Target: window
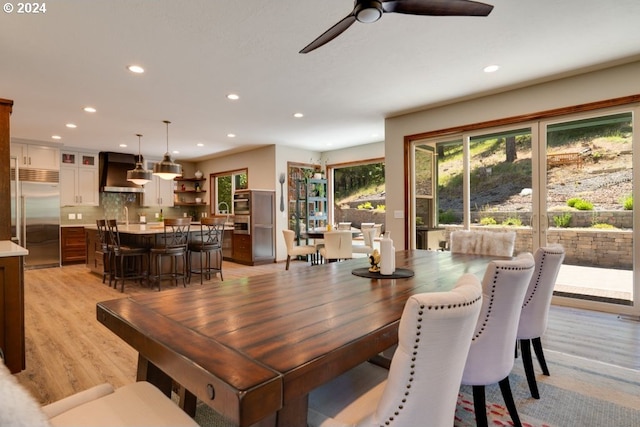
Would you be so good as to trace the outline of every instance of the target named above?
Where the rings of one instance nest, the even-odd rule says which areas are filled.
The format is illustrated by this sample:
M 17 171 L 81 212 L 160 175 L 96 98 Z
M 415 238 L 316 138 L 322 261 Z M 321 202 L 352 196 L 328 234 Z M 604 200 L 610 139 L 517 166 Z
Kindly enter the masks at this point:
M 244 189 L 248 188 L 248 173 L 246 169 L 240 170 L 211 174 L 211 199 L 212 213 L 215 215 L 233 214 L 233 195 L 236 190 Z
M 332 165 L 329 175 L 330 179 L 333 199 L 330 203 L 333 208 L 333 222 L 351 222 L 353 226 L 359 227 L 361 223 L 368 223 L 385 224 L 385 162 L 379 159 L 345 165 Z

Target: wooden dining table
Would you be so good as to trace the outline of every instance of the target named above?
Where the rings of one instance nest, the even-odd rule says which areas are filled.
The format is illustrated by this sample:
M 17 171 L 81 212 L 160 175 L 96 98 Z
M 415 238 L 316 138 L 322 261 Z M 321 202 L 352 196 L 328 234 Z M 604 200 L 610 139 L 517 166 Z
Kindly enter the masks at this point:
M 396 267 L 414 271 L 413 277 L 399 279 L 362 277 L 352 274 L 352 270 L 368 266 L 366 258 L 322 265 L 315 268 L 281 271 L 264 275 L 224 281 L 211 286 L 195 286 L 97 303 L 97 319 L 139 352 L 137 380 L 149 380 L 168 394 L 174 381 L 182 386 L 184 403 L 194 411 L 196 397 L 240 427 L 255 426 L 306 427 L 307 403 L 309 392 L 397 343 L 398 324 L 406 301 L 413 294 L 450 290 L 462 273 L 473 273 L 481 278 L 491 257 L 421 250 L 405 250 L 396 253 Z

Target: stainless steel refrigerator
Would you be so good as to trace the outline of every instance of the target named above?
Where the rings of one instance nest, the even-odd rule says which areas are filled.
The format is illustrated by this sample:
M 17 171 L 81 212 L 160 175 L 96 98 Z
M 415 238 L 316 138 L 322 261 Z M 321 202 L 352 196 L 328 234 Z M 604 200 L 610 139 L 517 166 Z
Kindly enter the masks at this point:
M 25 268 L 39 268 L 60 266 L 60 210 L 59 173 L 55 171 L 24 169 L 17 168 L 13 158 L 11 164 L 11 179 L 12 204 L 11 208 L 13 240 L 30 252 L 24 259 Z

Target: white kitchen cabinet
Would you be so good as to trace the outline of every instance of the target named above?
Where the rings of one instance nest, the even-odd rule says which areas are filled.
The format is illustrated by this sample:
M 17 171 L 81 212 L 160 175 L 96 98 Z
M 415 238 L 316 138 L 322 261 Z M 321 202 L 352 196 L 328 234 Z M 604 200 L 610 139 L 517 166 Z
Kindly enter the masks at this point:
M 60 182 L 60 202 L 61 206 L 99 206 L 99 178 L 98 153 L 93 153 L 71 152 L 64 151 L 61 153 Z
M 59 155 L 60 151 L 58 148 L 50 146 L 42 146 L 33 144 L 17 143 L 10 143 L 10 149 L 11 155 L 16 157 L 18 161 L 18 166 L 22 168 L 27 168 L 53 170 L 59 170 L 60 166 L 60 162 Z
M 144 185 L 144 190 L 142 200 L 142 206 L 174 207 L 174 180 L 164 180 L 154 175 L 152 181 Z M 146 168 L 150 170 L 153 170 L 154 161 L 148 161 Z

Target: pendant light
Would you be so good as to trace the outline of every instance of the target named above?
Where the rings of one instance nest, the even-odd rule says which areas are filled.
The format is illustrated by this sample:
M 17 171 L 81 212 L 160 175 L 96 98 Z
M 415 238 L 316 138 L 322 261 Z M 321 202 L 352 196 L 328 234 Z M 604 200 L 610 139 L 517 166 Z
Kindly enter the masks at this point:
M 172 122 L 165 120 L 162 122 L 166 124 L 167 132 L 167 150 L 164 156 L 162 161 L 154 164 L 153 171 L 153 175 L 159 176 L 162 179 L 168 180 L 172 180 L 177 177 L 182 175 L 182 166 L 174 162 L 171 158 L 169 151 L 168 130 L 168 125 Z
M 141 134 L 137 134 L 139 141 L 139 153 L 136 161 L 136 165 L 134 169 L 127 171 L 127 181 L 133 182 L 135 184 L 140 185 L 144 185 L 152 180 L 152 171 L 144 169 L 142 161 L 141 151 L 141 144 L 140 139 L 142 136 Z

